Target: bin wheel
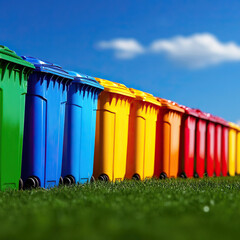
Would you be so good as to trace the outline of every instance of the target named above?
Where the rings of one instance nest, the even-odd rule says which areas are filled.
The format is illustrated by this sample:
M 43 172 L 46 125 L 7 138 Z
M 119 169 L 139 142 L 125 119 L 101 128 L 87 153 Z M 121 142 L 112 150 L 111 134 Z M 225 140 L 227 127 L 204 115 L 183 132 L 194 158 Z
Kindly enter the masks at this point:
M 159 178 L 162 179 L 166 179 L 167 178 L 167 174 L 164 172 L 161 173 Z
M 25 187 L 25 189 L 29 189 L 38 188 L 40 185 L 40 183 L 37 177 L 33 176 L 34 177 L 29 177 L 26 181 L 24 185 Z
M 62 185 L 63 183 L 63 178 L 61 176 L 59 180 L 59 185 Z
M 194 178 L 199 178 L 199 176 L 197 172 L 194 173 Z
M 186 179 L 187 177 L 185 172 L 182 172 L 180 175 L 181 178 Z
M 139 174 L 134 174 L 132 177 L 133 180 L 135 180 L 139 181 L 140 179 L 140 178 Z
M 90 183 L 94 183 L 96 181 L 93 175 L 90 179 Z
M 67 175 L 67 176 L 63 178 L 63 181 L 64 185 L 68 185 L 75 184 L 75 178 L 71 175 Z
M 109 177 L 105 174 L 101 174 L 98 178 L 98 180 L 102 181 L 107 182 L 109 181 Z
M 24 184 L 22 179 L 20 177 L 19 184 L 19 190 L 23 190 L 23 186 Z

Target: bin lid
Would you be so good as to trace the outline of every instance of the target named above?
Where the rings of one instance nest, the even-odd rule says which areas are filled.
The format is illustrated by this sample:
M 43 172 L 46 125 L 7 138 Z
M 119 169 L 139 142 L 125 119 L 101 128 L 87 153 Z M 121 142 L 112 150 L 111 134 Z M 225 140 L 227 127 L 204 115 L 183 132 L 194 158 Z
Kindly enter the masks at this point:
M 82 84 L 88 85 L 93 87 L 98 88 L 103 90 L 104 88 L 103 86 L 98 83 L 95 79 L 95 78 L 85 74 L 79 73 L 72 71 L 68 71 L 69 74 L 74 77 L 74 82 L 78 82 Z
M 5 61 L 13 62 L 17 64 L 22 65 L 27 67 L 32 68 L 34 69 L 34 65 L 26 61 L 25 61 L 13 51 L 8 48 L 8 47 L 1 45 L 0 46 L 0 59 L 7 60 Z
M 215 116 L 209 113 L 205 113 L 208 118 L 207 120 L 211 122 L 214 122 L 215 124 L 216 120 Z
M 36 68 L 35 71 L 43 72 L 48 73 L 70 79 L 73 79 L 74 77 L 68 74 L 68 72 L 62 69 L 62 67 L 56 64 L 55 64 L 45 61 L 33 57 L 27 56 L 22 56 L 22 60 L 23 59 L 33 64 L 35 67 Z
M 161 104 L 163 109 L 164 108 L 169 109 L 183 113 L 186 111 L 177 104 L 177 103 L 170 100 L 165 99 L 157 97 L 157 99 Z
M 179 106 L 185 110 L 185 114 L 190 115 L 196 117 L 198 117 L 198 112 L 196 111 L 197 110 L 192 108 L 182 105 Z
M 216 123 L 229 127 L 229 123 L 222 118 L 217 116 L 216 117 L 215 115 Z
M 198 118 L 202 119 L 207 120 L 209 119 L 209 115 L 208 117 L 207 113 L 203 112 L 199 109 L 195 109 L 195 110 L 198 114 Z
M 148 102 L 155 105 L 160 106 L 161 106 L 161 103 L 158 101 L 157 100 L 153 95 L 142 91 L 131 88 L 128 89 L 135 95 L 136 99 L 136 100 L 140 100 L 146 102 Z
M 232 128 L 236 130 L 240 131 L 240 126 L 232 122 L 229 122 L 230 129 L 231 128 Z
M 135 98 L 135 95 L 130 92 L 130 91 L 125 85 L 118 83 L 103 79 L 97 78 L 95 78 L 97 82 L 98 81 L 104 88 L 104 91 L 112 93 L 116 93 L 117 94 L 126 96 L 130 97 Z

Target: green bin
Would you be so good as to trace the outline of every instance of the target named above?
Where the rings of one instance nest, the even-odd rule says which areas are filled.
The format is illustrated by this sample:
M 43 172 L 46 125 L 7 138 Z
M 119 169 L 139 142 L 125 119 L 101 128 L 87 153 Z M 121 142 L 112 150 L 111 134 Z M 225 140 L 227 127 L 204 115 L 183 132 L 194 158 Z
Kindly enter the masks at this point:
M 29 75 L 35 67 L 31 64 L 23 60 L 12 51 L 6 47 L 0 45 L 0 190 L 11 189 L 18 189 L 21 185 L 21 179 L 20 181 L 21 171 L 22 150 L 23 140 L 24 113 L 25 111 L 25 97 L 27 90 L 27 80 Z

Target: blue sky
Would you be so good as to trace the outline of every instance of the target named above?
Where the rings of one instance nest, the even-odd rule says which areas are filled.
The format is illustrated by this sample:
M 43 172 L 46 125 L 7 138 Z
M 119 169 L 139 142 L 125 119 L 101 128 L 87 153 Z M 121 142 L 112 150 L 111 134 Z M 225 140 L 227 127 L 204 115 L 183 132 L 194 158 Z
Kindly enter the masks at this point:
M 6 1 L 0 0 L 1 5 L 0 24 L 1 33 L 0 34 L 1 44 L 5 45 L 14 50 L 19 54 L 33 56 L 56 63 L 67 69 L 123 83 L 128 86 L 149 92 L 155 95 L 177 101 L 178 103 L 201 109 L 235 122 L 240 120 L 240 17 L 240 1 L 227 1 L 185 0 L 119 0 L 105 1 L 93 0 L 83 1 L 43 0 L 39 2 L 27 0 L 19 1 Z

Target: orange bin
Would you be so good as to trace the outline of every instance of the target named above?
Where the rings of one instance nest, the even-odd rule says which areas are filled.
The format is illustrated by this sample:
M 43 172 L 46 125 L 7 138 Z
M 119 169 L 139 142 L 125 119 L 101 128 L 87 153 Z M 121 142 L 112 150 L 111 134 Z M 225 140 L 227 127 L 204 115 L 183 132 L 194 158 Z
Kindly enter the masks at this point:
M 185 111 L 176 103 L 165 99 L 157 98 L 161 103 L 162 105 L 158 115 L 156 135 L 156 144 L 155 159 L 155 163 L 154 176 L 164 179 L 168 177 L 177 177 L 179 168 L 179 159 L 180 137 L 180 129 L 182 116 Z

